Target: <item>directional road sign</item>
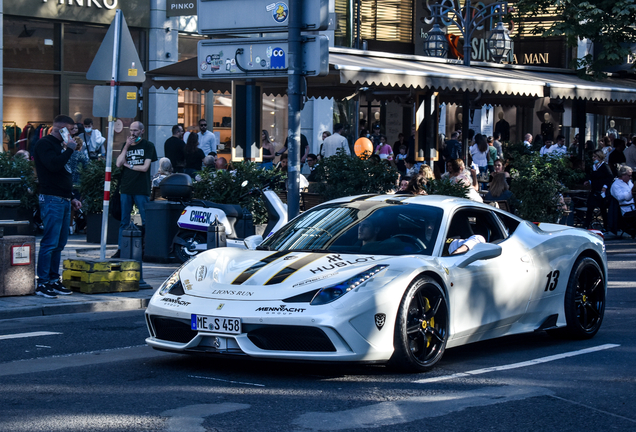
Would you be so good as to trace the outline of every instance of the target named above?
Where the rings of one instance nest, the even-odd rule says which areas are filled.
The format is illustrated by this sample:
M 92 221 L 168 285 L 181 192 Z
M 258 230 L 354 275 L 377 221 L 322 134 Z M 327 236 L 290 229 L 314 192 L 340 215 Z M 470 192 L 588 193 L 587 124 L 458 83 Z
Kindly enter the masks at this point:
M 289 9 L 288 2 L 267 0 L 198 0 L 198 26 L 200 34 L 231 34 L 277 32 L 286 32 L 289 24 Z M 303 18 L 303 31 L 313 31 L 326 30 L 328 26 L 328 0 L 303 0 L 302 10 Z
M 198 76 L 202 79 L 243 79 L 253 77 L 286 77 L 288 73 L 288 39 L 274 38 L 260 38 L 244 39 L 221 39 L 203 40 L 198 42 Z M 324 75 L 328 74 L 328 38 L 323 35 L 312 35 L 303 45 L 303 63 L 302 68 L 303 74 L 310 76 Z
M 114 20 L 109 28 L 105 37 L 86 75 L 87 80 L 105 81 L 106 82 L 111 81 L 112 76 L 113 54 L 114 49 L 119 49 L 119 61 L 117 77 L 117 82 L 128 82 L 143 83 L 145 80 L 145 74 L 131 35 L 122 13 L 120 34 L 119 38 L 120 42 L 118 47 L 114 47 L 115 35 L 115 29 Z

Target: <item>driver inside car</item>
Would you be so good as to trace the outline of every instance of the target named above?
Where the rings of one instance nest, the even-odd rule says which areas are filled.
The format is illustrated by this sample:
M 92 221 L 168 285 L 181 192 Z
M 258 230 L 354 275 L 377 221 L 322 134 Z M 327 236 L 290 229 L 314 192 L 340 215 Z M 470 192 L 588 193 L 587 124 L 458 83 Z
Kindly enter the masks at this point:
M 485 238 L 481 235 L 473 235 L 466 239 L 456 239 L 451 242 L 448 249 L 450 255 L 464 253 L 470 250 L 476 245 L 480 243 L 486 243 Z
M 377 237 L 380 230 L 380 226 L 375 226 L 372 221 L 366 219 L 361 222 L 358 226 L 358 240 L 361 244 L 361 253 L 370 248 L 370 245 L 377 242 Z

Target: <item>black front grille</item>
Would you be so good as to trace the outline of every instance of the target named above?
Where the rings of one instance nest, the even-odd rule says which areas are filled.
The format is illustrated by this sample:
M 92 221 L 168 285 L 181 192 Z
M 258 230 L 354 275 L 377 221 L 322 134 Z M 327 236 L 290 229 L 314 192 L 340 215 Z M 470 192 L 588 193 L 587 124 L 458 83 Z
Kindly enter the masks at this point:
M 157 339 L 180 343 L 186 343 L 192 340 L 197 335 L 197 331 L 192 330 L 189 323 L 172 319 L 156 317 L 151 317 L 151 321 L 155 330 Z
M 269 326 L 264 326 L 248 331 L 246 336 L 259 348 L 265 350 L 288 351 L 319 352 L 335 352 L 336 350 L 332 343 L 325 333 L 320 329 L 312 327 L 302 326 L 286 326 L 273 325 Z

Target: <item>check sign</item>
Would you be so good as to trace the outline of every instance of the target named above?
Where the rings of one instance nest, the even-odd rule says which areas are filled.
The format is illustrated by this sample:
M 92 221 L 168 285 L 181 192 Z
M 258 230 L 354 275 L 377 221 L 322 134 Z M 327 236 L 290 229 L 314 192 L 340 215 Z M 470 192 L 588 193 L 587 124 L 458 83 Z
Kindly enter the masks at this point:
M 238 318 L 220 317 L 191 314 L 191 329 L 193 330 L 204 331 L 227 334 L 241 334 L 241 320 Z

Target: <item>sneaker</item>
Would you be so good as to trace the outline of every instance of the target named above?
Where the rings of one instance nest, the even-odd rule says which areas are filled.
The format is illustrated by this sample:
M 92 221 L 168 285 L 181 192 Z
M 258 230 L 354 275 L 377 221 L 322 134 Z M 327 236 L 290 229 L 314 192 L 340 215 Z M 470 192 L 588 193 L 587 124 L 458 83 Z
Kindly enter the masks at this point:
M 111 258 L 120 258 L 120 250 L 118 249 L 115 254 L 112 255 Z
M 43 296 L 43 297 L 52 299 L 57 298 L 56 292 L 47 284 L 43 284 L 39 283 L 36 288 L 35 293 L 37 295 Z
M 51 283 L 49 283 L 49 287 L 56 293 L 62 295 L 68 295 L 72 294 L 72 291 L 64 286 L 60 280 Z

